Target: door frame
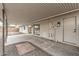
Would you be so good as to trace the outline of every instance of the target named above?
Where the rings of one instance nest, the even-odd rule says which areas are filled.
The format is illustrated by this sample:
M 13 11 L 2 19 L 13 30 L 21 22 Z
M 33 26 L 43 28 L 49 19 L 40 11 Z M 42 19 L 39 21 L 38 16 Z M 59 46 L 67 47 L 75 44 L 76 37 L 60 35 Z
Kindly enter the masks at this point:
M 75 43 L 64 41 L 64 21 L 65 19 L 74 17 L 75 19 L 75 28 L 77 33 L 77 16 L 70 16 L 72 17 L 63 18 L 63 41 L 62 39 L 63 42 L 75 45 L 78 45 Z

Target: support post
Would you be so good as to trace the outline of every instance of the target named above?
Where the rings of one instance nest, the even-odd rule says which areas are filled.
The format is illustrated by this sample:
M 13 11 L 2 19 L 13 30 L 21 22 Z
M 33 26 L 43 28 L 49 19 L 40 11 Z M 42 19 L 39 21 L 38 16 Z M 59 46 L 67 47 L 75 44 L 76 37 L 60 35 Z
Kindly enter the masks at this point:
M 5 56 L 5 40 L 7 39 L 7 35 L 8 31 L 7 33 L 8 29 L 7 22 L 7 17 L 5 11 L 5 7 L 4 3 L 2 3 L 3 9 L 2 10 L 2 14 L 3 26 L 3 37 L 2 46 L 3 44 L 2 51 L 2 55 Z

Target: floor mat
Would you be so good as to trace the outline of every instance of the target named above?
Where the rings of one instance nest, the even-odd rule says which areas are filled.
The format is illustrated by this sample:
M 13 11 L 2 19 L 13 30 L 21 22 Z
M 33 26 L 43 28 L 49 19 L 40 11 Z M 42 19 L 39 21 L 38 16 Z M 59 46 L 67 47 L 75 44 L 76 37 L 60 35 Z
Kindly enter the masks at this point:
M 16 46 L 17 52 L 18 50 L 19 55 L 22 55 L 29 52 L 33 51 L 35 49 L 34 45 L 33 47 L 30 43 L 23 43 L 21 44 L 17 44 Z

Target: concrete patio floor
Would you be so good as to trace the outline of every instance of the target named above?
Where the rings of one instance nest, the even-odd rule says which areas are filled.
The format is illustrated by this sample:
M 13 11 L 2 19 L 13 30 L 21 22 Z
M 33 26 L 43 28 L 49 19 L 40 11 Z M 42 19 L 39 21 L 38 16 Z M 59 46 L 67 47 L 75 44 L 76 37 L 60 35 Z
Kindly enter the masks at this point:
M 79 47 L 72 46 L 67 44 L 59 43 L 57 43 L 57 42 L 46 39 L 35 36 L 31 35 L 23 34 L 18 35 L 8 36 L 8 39 L 6 45 L 7 46 L 12 45 L 10 44 L 15 44 L 21 42 L 26 42 L 24 41 L 30 42 L 35 46 L 39 47 L 40 49 L 51 55 L 56 56 L 79 56 Z M 47 55 L 47 54 L 46 53 L 46 55 Z
M 22 43 L 12 44 L 7 46 L 7 45 L 5 50 L 5 56 L 50 56 L 51 55 L 40 49 L 41 49 L 32 44 L 30 42 L 21 42 Z M 19 48 L 19 51 L 18 51 L 17 47 L 16 47 L 17 45 L 25 44 L 26 43 L 26 44 L 28 47 L 25 48 L 25 49 L 23 49 L 23 47 L 22 46 Z M 31 46 L 29 46 L 29 43 Z M 24 46 L 25 47 L 25 46 Z M 32 47 L 32 48 L 31 48 Z M 26 49 L 26 50 L 25 49 Z M 23 51 L 24 50 L 24 51 Z

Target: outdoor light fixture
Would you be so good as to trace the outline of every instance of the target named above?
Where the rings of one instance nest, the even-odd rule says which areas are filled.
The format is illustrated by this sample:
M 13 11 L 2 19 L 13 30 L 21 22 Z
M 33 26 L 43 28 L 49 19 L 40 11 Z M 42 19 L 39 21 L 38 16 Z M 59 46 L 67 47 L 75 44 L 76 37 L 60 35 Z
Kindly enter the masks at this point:
M 57 23 L 57 27 L 60 27 L 60 24 L 62 23 L 58 22 Z

